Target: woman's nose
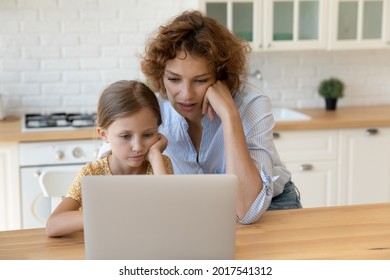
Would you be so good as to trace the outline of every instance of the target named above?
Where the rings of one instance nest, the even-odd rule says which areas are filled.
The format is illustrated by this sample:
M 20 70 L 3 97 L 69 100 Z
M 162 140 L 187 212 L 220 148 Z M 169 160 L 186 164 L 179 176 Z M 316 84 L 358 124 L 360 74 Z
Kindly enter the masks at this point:
M 191 85 L 188 83 L 184 83 L 181 91 L 182 96 L 187 97 L 187 98 L 192 96 L 193 91 Z

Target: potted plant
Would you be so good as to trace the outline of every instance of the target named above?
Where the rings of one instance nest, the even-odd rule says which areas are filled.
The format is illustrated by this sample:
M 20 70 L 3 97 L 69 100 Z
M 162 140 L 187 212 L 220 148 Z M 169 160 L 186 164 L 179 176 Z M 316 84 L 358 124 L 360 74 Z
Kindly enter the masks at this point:
M 326 110 L 336 110 L 338 97 L 339 98 L 343 97 L 344 85 L 342 81 L 336 78 L 331 77 L 331 78 L 321 81 L 318 90 L 319 95 L 325 98 L 326 104 Z

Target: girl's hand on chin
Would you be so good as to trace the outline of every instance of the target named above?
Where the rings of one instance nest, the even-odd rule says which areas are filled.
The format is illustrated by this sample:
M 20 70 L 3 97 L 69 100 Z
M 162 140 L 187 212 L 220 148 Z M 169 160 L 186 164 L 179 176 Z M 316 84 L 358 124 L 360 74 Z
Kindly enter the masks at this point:
M 166 149 L 168 142 L 167 138 L 163 135 L 164 134 L 159 133 L 159 137 L 157 141 L 151 146 L 147 154 L 147 160 L 151 161 L 150 160 L 150 156 L 155 153 L 159 153 L 161 154 Z

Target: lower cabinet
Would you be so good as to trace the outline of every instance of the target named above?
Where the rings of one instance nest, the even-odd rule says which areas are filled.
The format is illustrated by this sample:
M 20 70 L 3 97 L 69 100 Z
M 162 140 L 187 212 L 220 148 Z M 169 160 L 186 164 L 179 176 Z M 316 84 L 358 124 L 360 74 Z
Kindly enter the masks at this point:
M 356 129 L 345 129 L 340 131 L 341 146 L 340 163 L 340 168 L 343 172 L 340 178 L 340 184 L 342 187 L 340 190 L 340 204 L 347 204 L 378 203 L 390 201 L 390 127 L 380 127 L 378 128 Z
M 279 152 L 280 157 L 292 174 L 292 179 L 300 191 L 303 207 L 319 207 L 324 206 L 390 202 L 390 127 L 381 127 L 379 128 L 340 129 L 328 130 L 293 131 L 274 132 L 274 138 L 275 144 Z
M 20 229 L 20 199 L 19 176 L 18 151 L 18 144 L 15 142 L 2 142 L 0 145 L 0 230 L 5 230 Z
M 332 161 L 327 161 L 323 162 L 319 161 L 310 161 L 310 163 L 296 162 L 287 162 L 286 165 L 289 170 L 293 175 L 292 180 L 297 187 L 300 193 L 302 206 L 306 208 L 336 205 L 337 197 L 337 163 Z
M 337 205 L 337 190 L 338 166 L 337 162 L 338 158 L 338 135 L 337 131 L 331 130 L 320 130 L 318 131 L 310 131 L 298 132 L 294 131 L 278 132 L 274 133 L 274 140 L 281 159 L 292 174 L 292 180 L 300 191 L 302 207 L 316 207 Z

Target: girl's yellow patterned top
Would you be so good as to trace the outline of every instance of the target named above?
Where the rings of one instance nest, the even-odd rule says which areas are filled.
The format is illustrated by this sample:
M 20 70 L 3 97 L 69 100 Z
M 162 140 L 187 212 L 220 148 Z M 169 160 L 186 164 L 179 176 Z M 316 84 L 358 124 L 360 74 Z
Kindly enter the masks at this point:
M 83 176 L 94 175 L 113 175 L 109 167 L 108 160 L 108 156 L 94 161 L 83 166 L 70 188 L 66 196 L 74 199 L 82 205 L 81 192 L 81 179 Z M 163 155 L 164 164 L 167 169 L 168 174 L 174 174 L 172 164 L 168 156 Z M 148 162 L 146 174 L 149 175 L 153 175 L 153 170 L 151 164 Z

